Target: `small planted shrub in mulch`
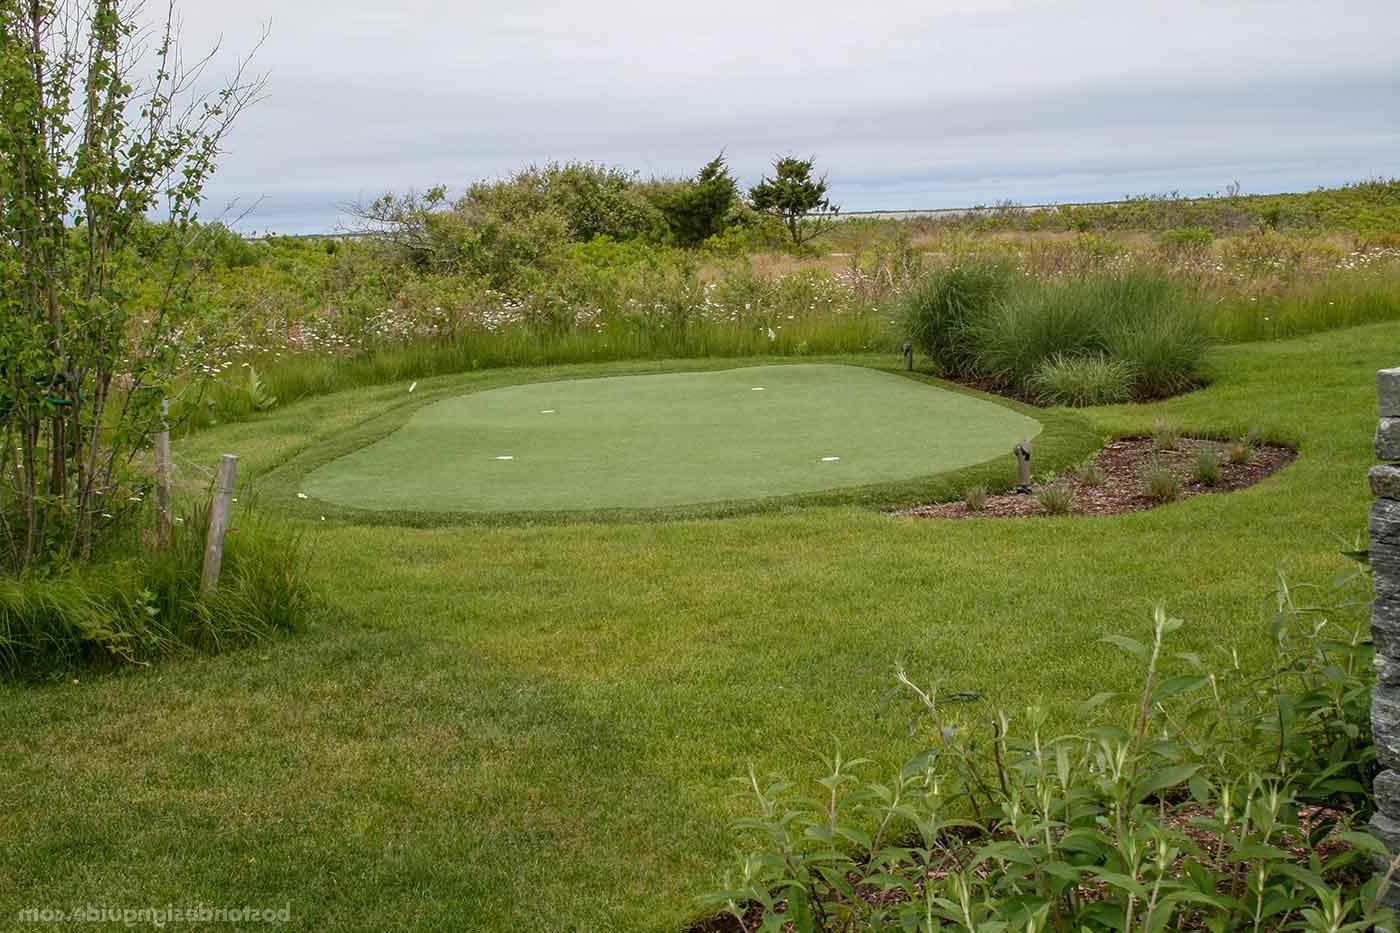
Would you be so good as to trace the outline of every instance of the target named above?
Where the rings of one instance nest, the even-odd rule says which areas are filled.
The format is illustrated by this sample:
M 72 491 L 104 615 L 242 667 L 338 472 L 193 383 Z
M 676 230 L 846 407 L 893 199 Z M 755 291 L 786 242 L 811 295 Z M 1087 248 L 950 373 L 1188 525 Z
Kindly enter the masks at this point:
M 1139 511 L 1196 495 L 1227 492 L 1251 486 L 1292 462 L 1297 452 L 1285 447 L 1258 443 L 1250 445 L 1244 458 L 1238 444 L 1185 437 L 1174 438 L 1171 449 L 1163 449 L 1161 436 L 1119 439 L 1106 445 L 1093 460 L 1041 485 L 1037 491 L 1053 485 L 1066 485 L 1073 492 L 1068 514 L 1105 515 Z M 1026 517 L 1047 514 L 1039 496 L 1008 493 L 986 496 L 980 509 L 970 510 L 964 502 L 939 503 L 898 511 L 895 515 L 953 518 L 980 517 Z M 1145 478 L 1154 472 L 1169 471 L 1179 478 L 1179 496 L 1163 498 L 1159 482 L 1155 491 Z M 1212 483 L 1200 465 L 1213 456 L 1219 468 Z

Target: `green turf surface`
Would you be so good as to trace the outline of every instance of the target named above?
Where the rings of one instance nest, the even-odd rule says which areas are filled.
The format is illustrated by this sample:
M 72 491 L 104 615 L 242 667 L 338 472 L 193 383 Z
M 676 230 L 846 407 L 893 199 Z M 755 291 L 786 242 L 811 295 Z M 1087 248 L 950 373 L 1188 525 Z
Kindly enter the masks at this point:
M 498 388 L 444 400 L 421 409 L 394 433 L 312 471 L 303 484 L 307 494 L 334 504 L 358 508 L 434 511 L 510 511 L 648 508 L 783 495 L 893 481 L 958 469 L 1003 455 L 1017 440 L 1038 434 L 1038 421 L 993 402 L 865 367 L 827 364 L 796 364 L 700 372 L 564 380 Z

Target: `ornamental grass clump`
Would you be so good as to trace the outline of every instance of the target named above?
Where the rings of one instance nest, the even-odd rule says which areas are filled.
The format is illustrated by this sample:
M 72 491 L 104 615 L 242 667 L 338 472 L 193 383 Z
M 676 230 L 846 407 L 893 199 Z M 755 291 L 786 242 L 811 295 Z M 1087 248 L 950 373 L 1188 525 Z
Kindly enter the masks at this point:
M 1043 404 L 1055 404 L 1079 407 L 1125 402 L 1132 399 L 1135 375 L 1133 365 L 1098 354 L 1084 357 L 1055 356 L 1042 362 L 1027 382 L 1027 391 L 1037 401 Z
M 1043 515 L 1061 515 L 1068 514 L 1071 509 L 1073 501 L 1073 491 L 1067 482 L 1057 481 L 1042 486 L 1036 493 L 1037 503 Z
M 1220 456 L 1211 445 L 1201 445 L 1196 451 L 1192 461 L 1192 478 L 1198 483 L 1208 486 L 1215 486 L 1220 482 L 1221 474 Z
M 904 336 L 916 347 L 936 363 L 944 373 L 952 375 L 968 374 L 980 368 L 971 332 L 976 323 L 988 314 L 995 304 L 1011 293 L 1016 280 L 1015 269 L 1002 261 L 977 261 L 957 264 L 930 274 L 906 296 L 901 306 Z
M 1181 435 L 1175 424 L 1165 419 L 1158 419 L 1154 424 L 1152 431 L 1153 448 L 1157 451 L 1169 451 L 1177 449 Z
M 1072 476 L 1082 486 L 1096 487 L 1103 486 L 1107 481 L 1107 473 L 1093 460 L 1086 460 L 1073 469 Z
M 978 485 L 969 488 L 964 494 L 963 501 L 967 509 L 971 511 L 981 511 L 985 509 L 987 498 L 987 491 L 984 486 Z
M 1143 471 L 1142 480 L 1145 494 L 1155 503 L 1162 504 L 1174 501 L 1181 496 L 1181 479 L 1168 461 L 1154 454 Z
M 1067 379 L 1065 360 L 1103 360 L 1099 366 L 1078 371 L 1080 381 L 1091 371 L 1101 392 L 1112 386 L 1112 400 L 1147 399 L 1175 394 L 1205 381 L 1203 360 L 1209 339 L 1198 307 L 1165 273 L 1140 268 L 1122 272 L 1099 272 L 1079 278 L 1030 284 L 1009 294 L 967 328 L 978 372 L 1008 387 L 1035 395 Z

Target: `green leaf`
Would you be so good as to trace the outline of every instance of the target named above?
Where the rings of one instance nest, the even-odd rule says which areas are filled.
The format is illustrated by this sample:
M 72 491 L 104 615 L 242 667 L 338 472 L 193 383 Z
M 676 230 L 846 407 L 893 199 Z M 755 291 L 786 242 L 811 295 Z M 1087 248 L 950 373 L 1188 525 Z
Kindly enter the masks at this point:
M 1096 708 L 1116 696 L 1116 692 L 1110 692 L 1106 691 L 1095 694 L 1081 704 L 1081 708 L 1085 711 L 1089 711 Z
M 1149 652 L 1146 646 L 1137 640 L 1119 634 L 1111 634 L 1100 637 L 1099 641 L 1113 645 L 1131 653 L 1145 661 L 1149 659 Z
M 1150 772 L 1142 777 L 1134 788 L 1133 802 L 1138 802 L 1153 794 L 1178 785 L 1188 780 L 1199 770 L 1200 765 L 1174 765 Z
M 1337 834 L 1337 838 L 1366 853 L 1384 858 L 1388 861 L 1393 857 L 1384 844 L 1369 833 L 1358 831 L 1345 831 Z

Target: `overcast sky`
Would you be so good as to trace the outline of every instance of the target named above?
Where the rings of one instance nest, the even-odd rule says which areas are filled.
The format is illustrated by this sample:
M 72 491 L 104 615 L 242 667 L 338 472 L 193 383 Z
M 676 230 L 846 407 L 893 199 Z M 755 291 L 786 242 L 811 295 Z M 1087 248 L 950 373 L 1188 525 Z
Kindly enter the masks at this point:
M 338 0 L 176 0 L 188 51 L 222 40 L 225 52 L 247 51 L 270 28 L 253 66 L 268 76 L 267 98 L 240 119 L 210 195 L 207 217 L 234 200 L 257 207 L 242 226 L 286 232 L 332 230 L 341 222 L 338 204 L 442 182 L 455 189 L 532 162 L 579 159 L 615 164 L 649 175 L 689 175 L 722 148 L 743 182 L 754 182 L 776 154 L 816 155 L 835 200 L 847 210 L 953 207 L 1011 199 L 1023 202 L 1106 199 L 1155 192 L 1210 193 L 1237 179 L 1246 192 L 1297 190 L 1377 176 L 1400 176 L 1400 4 L 1393 0 L 1149 2 L 1137 0 L 882 0 L 822 2 L 612 0 L 457 2 Z

